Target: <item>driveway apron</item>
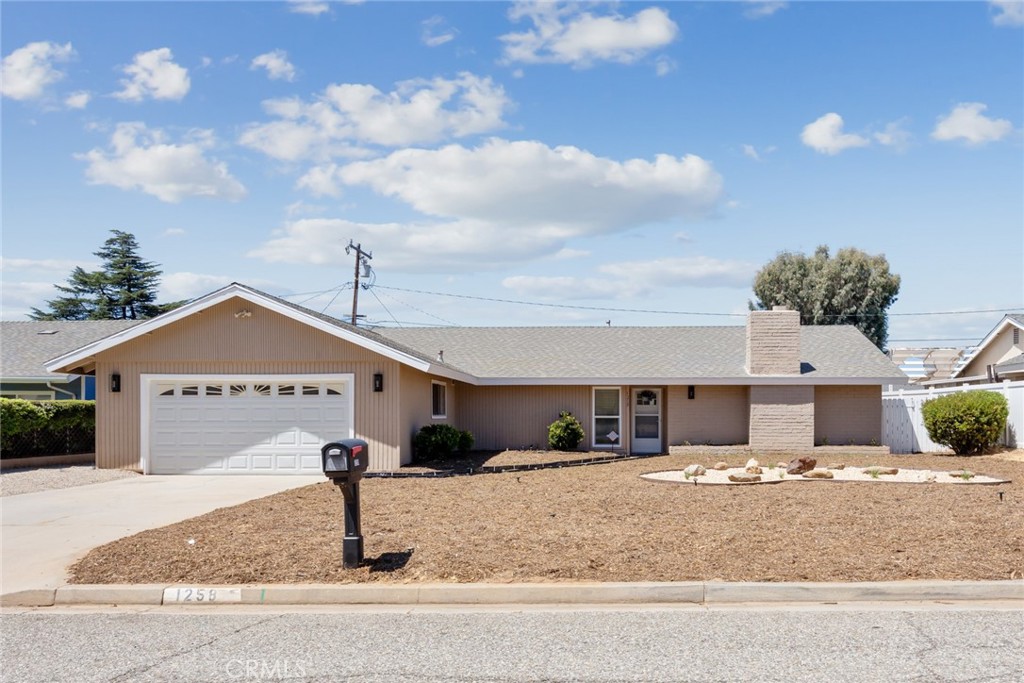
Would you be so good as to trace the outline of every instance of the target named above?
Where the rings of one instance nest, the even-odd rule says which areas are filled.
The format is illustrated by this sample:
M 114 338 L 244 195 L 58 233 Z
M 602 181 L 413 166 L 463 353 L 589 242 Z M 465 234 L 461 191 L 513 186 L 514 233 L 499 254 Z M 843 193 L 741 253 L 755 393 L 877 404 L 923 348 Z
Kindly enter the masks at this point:
M 93 548 L 129 535 L 174 523 L 224 507 L 231 506 L 286 490 L 324 481 L 320 476 L 269 475 L 251 476 L 197 475 L 151 475 L 70 488 L 50 490 L 0 498 L 2 525 L 0 592 L 4 594 L 24 590 L 55 587 L 67 583 L 66 568 Z

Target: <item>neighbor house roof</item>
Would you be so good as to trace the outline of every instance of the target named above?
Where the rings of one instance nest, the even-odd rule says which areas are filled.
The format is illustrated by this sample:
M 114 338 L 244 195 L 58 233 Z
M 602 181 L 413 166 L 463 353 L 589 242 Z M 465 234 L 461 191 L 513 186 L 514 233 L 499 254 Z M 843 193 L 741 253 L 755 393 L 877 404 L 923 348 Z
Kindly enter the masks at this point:
M 1024 353 L 1023 353 L 996 364 L 995 369 L 998 374 L 1003 375 L 1024 373 Z
M 1001 332 L 1009 327 L 1015 327 L 1024 330 L 1024 314 L 1011 313 L 1005 315 L 977 346 L 974 347 L 970 354 L 966 355 L 951 376 L 953 378 L 961 376 L 966 368 L 971 364 L 972 360 L 982 352 Z
M 727 384 L 744 384 L 768 378 L 752 376 L 746 372 L 746 336 L 745 327 L 600 327 L 412 328 L 378 329 L 379 333 L 423 353 L 442 354 L 445 363 L 481 380 L 482 384 L 533 383 L 576 381 L 586 384 L 639 381 L 673 383 L 713 382 Z M 906 382 L 905 376 L 862 334 L 852 326 L 802 326 L 801 335 L 802 374 L 782 380 L 803 383 L 843 380 Z
M 100 320 L 92 321 L 0 321 L 0 377 L 6 381 L 24 380 L 43 381 L 69 381 L 69 375 L 49 372 L 44 367 L 47 360 L 71 351 L 139 324 L 140 321 L 122 320 Z
M 745 327 L 521 327 L 487 328 L 452 327 L 419 329 L 399 328 L 363 329 L 236 282 L 161 316 L 83 346 L 50 361 L 48 368 L 66 370 L 87 366 L 94 355 L 236 296 L 426 372 L 474 384 L 579 384 L 626 383 L 633 381 L 685 384 L 698 382 L 726 384 L 781 383 L 904 383 L 905 376 L 861 333 L 851 326 L 801 327 L 801 374 L 790 376 L 751 376 L 745 372 L 746 350 Z

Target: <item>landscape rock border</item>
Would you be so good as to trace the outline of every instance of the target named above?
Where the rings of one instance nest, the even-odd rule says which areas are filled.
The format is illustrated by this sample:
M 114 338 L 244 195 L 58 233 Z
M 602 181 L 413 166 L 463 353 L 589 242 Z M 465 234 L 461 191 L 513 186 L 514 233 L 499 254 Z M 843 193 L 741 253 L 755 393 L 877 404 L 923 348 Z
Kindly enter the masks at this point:
M 717 466 L 709 470 L 697 464 L 691 465 L 683 470 L 668 470 L 640 474 L 641 478 L 655 482 L 706 485 L 744 486 L 766 484 L 776 484 L 798 481 L 821 481 L 841 483 L 857 482 L 866 483 L 879 482 L 913 484 L 958 484 L 993 485 L 1010 484 L 1011 480 L 995 478 L 965 470 L 944 471 L 886 467 L 882 466 L 848 467 L 844 464 L 831 464 L 827 468 L 808 469 L 799 474 L 789 474 L 781 462 L 776 466 L 760 466 L 753 458 L 745 466 L 724 468 Z

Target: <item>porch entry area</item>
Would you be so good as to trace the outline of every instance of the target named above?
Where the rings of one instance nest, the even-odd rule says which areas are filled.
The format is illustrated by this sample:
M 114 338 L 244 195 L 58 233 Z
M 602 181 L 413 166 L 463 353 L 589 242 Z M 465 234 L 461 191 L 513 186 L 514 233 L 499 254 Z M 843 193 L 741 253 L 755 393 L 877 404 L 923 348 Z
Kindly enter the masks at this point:
M 663 393 L 661 388 L 633 388 L 631 392 L 632 418 L 633 422 L 632 439 L 632 452 L 638 454 L 663 453 Z

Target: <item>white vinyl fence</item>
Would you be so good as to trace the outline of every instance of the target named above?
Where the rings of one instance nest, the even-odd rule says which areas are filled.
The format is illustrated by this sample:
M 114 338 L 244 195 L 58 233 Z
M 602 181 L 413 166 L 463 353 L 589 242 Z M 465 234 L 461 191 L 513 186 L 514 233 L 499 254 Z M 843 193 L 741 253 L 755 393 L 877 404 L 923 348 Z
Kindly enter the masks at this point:
M 1007 398 L 1009 413 L 1001 445 L 1017 448 L 1024 440 L 1021 436 L 1024 432 L 1024 381 L 1006 382 L 999 383 L 918 389 L 903 389 L 883 392 L 883 444 L 889 447 L 892 453 L 910 453 L 943 451 L 948 449 L 932 441 L 928 436 L 921 413 L 921 405 L 931 398 L 961 391 L 976 391 L 987 390 L 999 392 Z

